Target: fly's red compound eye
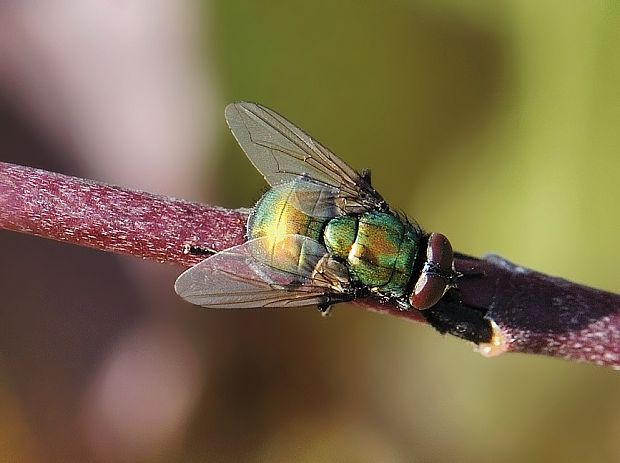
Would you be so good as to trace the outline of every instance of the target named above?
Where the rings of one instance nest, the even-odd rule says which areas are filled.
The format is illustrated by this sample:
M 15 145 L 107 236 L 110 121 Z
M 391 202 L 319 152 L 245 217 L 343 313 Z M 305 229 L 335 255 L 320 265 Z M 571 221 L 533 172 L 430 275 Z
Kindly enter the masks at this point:
M 437 233 L 433 233 L 429 236 L 426 254 L 427 259 L 410 297 L 410 302 L 413 307 L 419 310 L 423 310 L 431 307 L 437 303 L 444 294 L 448 287 L 449 280 L 453 273 L 453 252 L 452 247 L 448 239 L 444 235 Z

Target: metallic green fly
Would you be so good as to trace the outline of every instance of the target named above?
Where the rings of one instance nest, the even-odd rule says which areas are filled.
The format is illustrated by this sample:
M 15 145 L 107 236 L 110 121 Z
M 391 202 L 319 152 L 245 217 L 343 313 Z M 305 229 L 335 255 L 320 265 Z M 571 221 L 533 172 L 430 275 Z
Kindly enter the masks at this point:
M 318 306 L 324 313 L 332 304 L 364 297 L 378 297 L 396 302 L 401 309 L 426 309 L 436 304 L 449 288 L 454 287 L 458 275 L 453 266 L 453 250 L 447 238 L 439 233 L 426 234 L 415 222 L 393 211 L 371 185 L 369 172 L 359 173 L 293 124 L 273 111 L 255 103 L 239 102 L 227 106 L 225 116 L 232 133 L 248 158 L 271 186 L 254 207 L 247 222 L 247 240 L 244 244 L 216 253 L 180 275 L 175 284 L 176 293 L 191 303 L 210 308 L 244 308 Z

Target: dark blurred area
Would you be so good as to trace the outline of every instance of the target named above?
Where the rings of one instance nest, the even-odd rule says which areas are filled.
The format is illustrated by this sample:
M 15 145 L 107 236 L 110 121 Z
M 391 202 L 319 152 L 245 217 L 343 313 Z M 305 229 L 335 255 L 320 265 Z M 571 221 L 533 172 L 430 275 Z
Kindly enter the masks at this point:
M 457 250 L 477 256 L 492 251 L 528 267 L 607 290 L 620 291 L 618 262 L 620 142 L 620 7 L 614 2 L 478 2 L 393 0 L 386 2 L 183 1 L 137 2 L 22 2 L 10 0 L 0 3 L 0 161 L 28 165 L 158 193 L 232 207 L 249 207 L 266 187 L 224 126 L 223 107 L 232 100 L 253 100 L 273 108 L 318 138 L 356 168 L 372 168 L 374 185 L 392 204 L 429 229 L 447 234 Z M 507 355 L 489 361 L 464 342 L 436 334 L 431 328 L 341 305 L 326 320 L 313 309 L 217 312 L 187 305 L 175 296 L 172 283 L 182 269 L 0 231 L 0 462 L 285 462 L 620 461 L 620 401 L 618 372 L 543 357 Z

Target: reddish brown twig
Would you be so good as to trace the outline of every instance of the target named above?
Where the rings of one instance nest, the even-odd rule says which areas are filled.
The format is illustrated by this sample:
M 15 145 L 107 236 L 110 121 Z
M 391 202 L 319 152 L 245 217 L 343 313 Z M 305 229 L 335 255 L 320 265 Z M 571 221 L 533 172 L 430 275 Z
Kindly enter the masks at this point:
M 108 251 L 187 266 L 194 265 L 205 257 L 191 250 L 207 249 L 220 250 L 243 243 L 247 214 L 246 210 L 229 210 L 135 191 L 31 168 L 0 163 L 0 228 L 27 233 Z M 479 344 L 482 354 L 493 355 L 504 352 L 536 353 L 620 368 L 620 296 L 547 276 L 512 264 L 496 256 L 478 259 L 459 254 L 455 260 L 456 269 L 467 275 L 459 281 L 459 290 L 450 293 L 434 308 L 424 311 L 399 311 L 394 305 L 374 299 L 355 301 L 360 305 L 370 309 L 429 323 L 442 332 L 446 332 Z
M 129 190 L 114 186 L 22 166 L 0 163 L 0 228 L 26 233 L 107 251 L 131 255 L 162 262 L 169 262 L 189 267 L 205 258 L 188 252 L 189 246 L 194 245 L 219 250 L 243 243 L 246 216 L 242 210 L 230 210 Z

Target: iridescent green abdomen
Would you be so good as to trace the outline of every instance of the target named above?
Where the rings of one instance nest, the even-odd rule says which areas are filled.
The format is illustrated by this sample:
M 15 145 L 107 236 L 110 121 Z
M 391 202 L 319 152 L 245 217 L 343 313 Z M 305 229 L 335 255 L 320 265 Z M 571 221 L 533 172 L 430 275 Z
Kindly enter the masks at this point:
M 290 182 L 268 190 L 258 202 L 249 218 L 247 226 L 247 234 L 249 239 L 265 236 L 270 236 L 275 238 L 290 234 L 297 234 L 307 236 L 317 241 L 321 241 L 321 234 L 325 221 L 314 217 L 301 211 L 297 204 L 299 194 L 296 182 Z M 304 197 L 308 201 L 308 193 Z M 318 200 L 318 198 L 310 198 L 310 200 Z
M 318 219 L 302 211 L 300 205 L 302 200 L 309 210 L 320 200 L 320 190 L 299 192 L 297 182 L 290 182 L 268 190 L 260 199 L 248 219 L 247 228 L 248 240 L 263 237 L 269 238 L 261 242 L 261 248 L 253 248 L 254 257 L 271 266 L 280 270 L 294 274 L 299 273 L 299 269 L 307 265 L 310 259 L 314 259 L 314 256 L 309 256 L 304 250 L 302 242 L 296 242 L 285 239 L 291 235 L 301 235 L 309 237 L 318 242 L 322 242 L 321 233 L 327 219 Z
M 411 278 L 421 235 L 420 230 L 404 220 L 390 213 L 374 212 L 367 212 L 358 217 L 352 216 L 337 217 L 327 223 L 324 233 L 325 244 L 330 253 L 347 263 L 352 280 L 379 293 L 395 297 L 400 297 L 406 294 L 407 286 Z

